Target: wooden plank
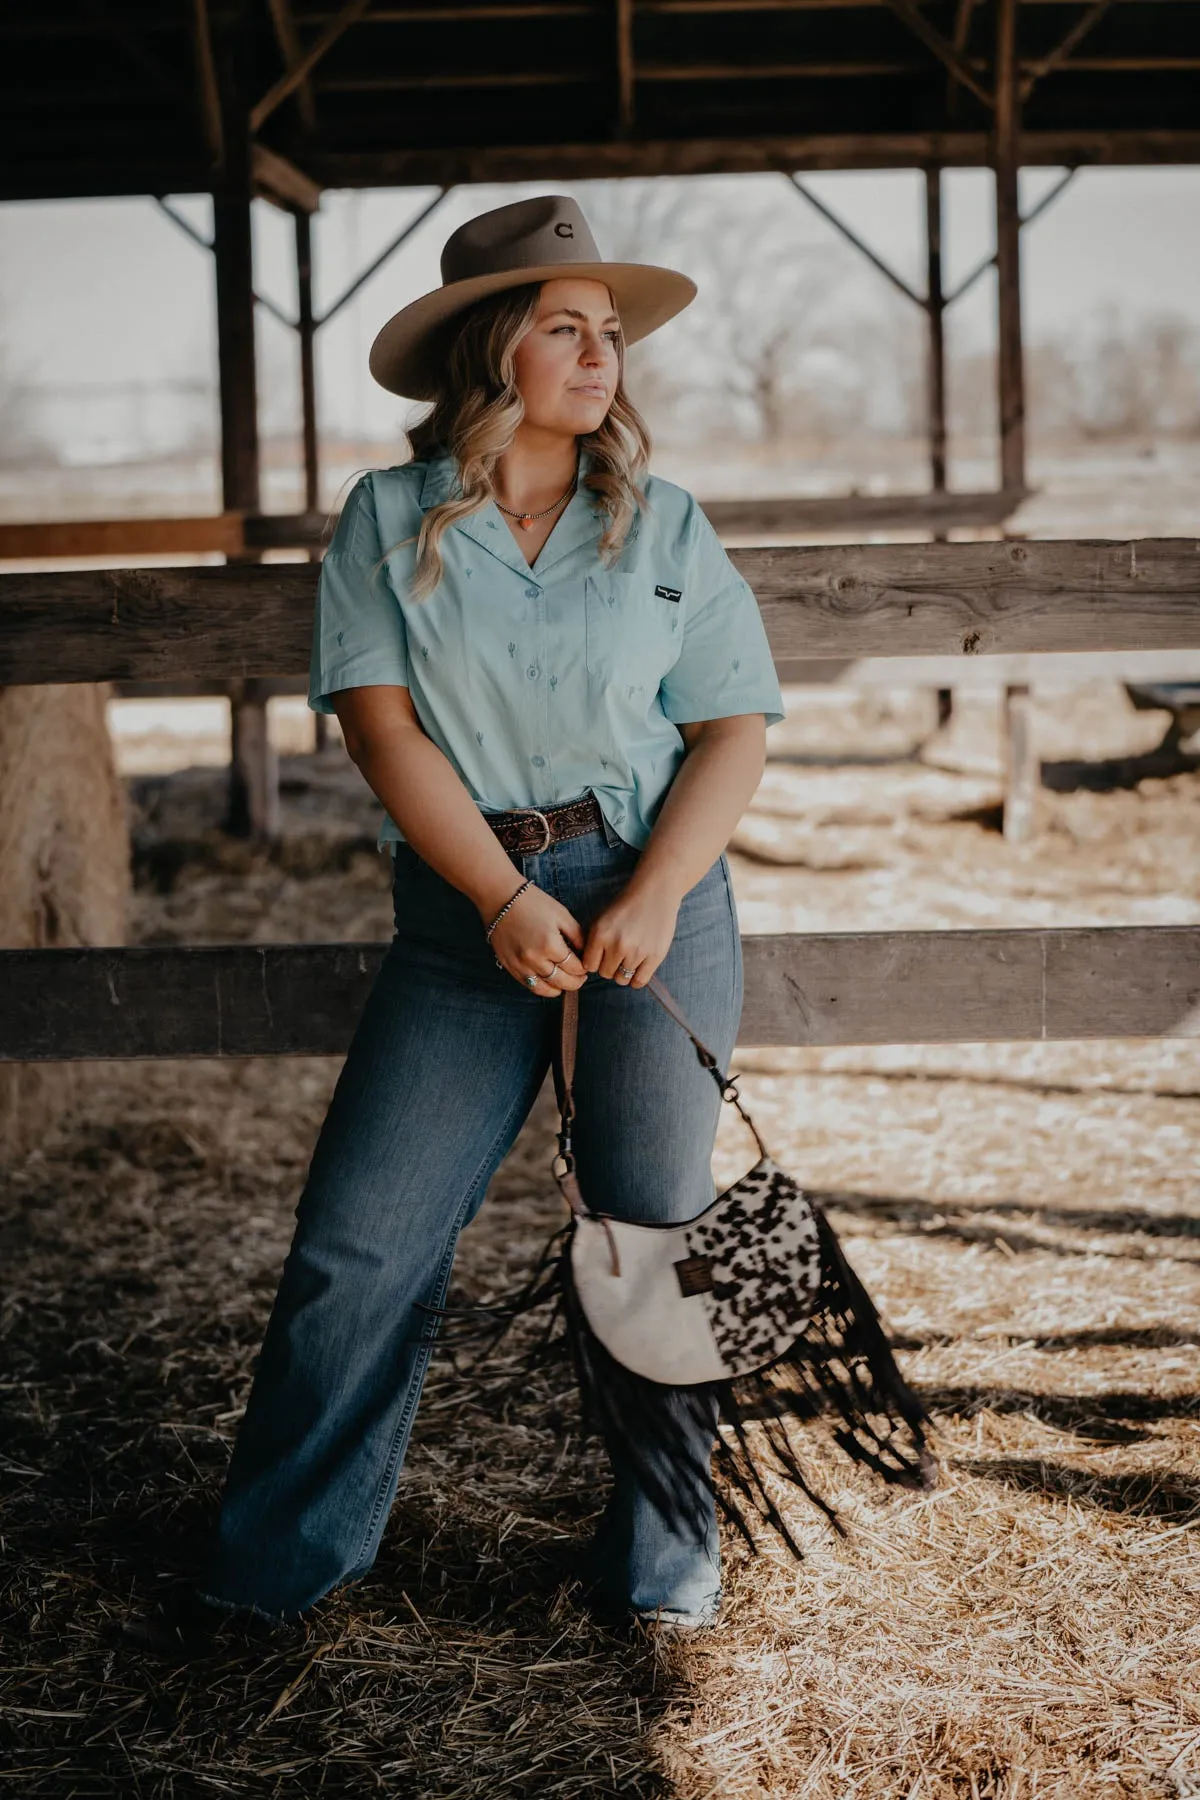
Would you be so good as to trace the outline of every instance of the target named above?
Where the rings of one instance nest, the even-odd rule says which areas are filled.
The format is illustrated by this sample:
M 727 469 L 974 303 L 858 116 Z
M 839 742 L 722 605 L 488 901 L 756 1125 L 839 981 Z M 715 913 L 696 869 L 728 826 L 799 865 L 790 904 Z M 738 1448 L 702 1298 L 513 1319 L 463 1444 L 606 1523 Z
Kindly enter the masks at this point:
M 552 182 L 636 176 L 816 170 L 991 166 L 992 140 L 988 131 L 932 130 L 717 136 L 596 142 L 577 141 L 502 145 L 422 145 L 378 150 L 339 149 L 305 144 L 305 172 L 321 189 L 539 181 Z M 0 201 L 207 191 L 212 171 L 204 153 L 129 147 L 99 157 L 29 155 L 0 164 Z M 1175 128 L 1118 130 L 1082 127 L 1023 131 L 1019 140 L 1022 166 L 1134 166 L 1200 163 L 1200 130 Z
M 290 70 L 300 62 L 304 50 L 291 11 L 289 0 L 268 0 L 268 6 L 277 41 L 285 67 Z M 308 131 L 317 123 L 312 85 L 306 75 L 295 90 L 297 107 L 303 124 Z
M 304 283 L 302 278 L 299 331 L 306 468 L 306 511 L 292 515 L 234 511 L 205 516 L 0 523 L 0 560 L 62 559 L 101 556 L 221 553 L 238 557 L 248 550 L 318 548 L 328 535 L 329 517 L 318 507 L 316 488 L 310 479 L 309 435 L 313 441 L 312 467 L 316 467 L 315 379 L 311 371 L 311 341 L 316 322 L 304 317 Z M 776 537 L 805 535 L 850 527 L 863 530 L 977 528 L 1001 525 L 1027 496 L 1026 490 L 1014 491 L 831 496 L 756 500 L 717 500 L 703 502 L 707 517 L 726 535 Z M 296 215 L 297 240 L 304 232 L 305 215 Z
M 860 132 L 734 137 L 710 135 L 676 139 L 618 140 L 603 144 L 570 142 L 553 145 L 425 146 L 364 152 L 313 147 L 306 149 L 307 171 L 324 187 L 455 185 L 492 181 L 559 180 L 780 170 L 919 167 L 933 161 L 942 166 L 988 167 L 992 160 L 992 140 L 989 131 Z M 1022 165 L 1132 165 L 1200 162 L 1200 130 L 1163 129 L 1093 130 L 1084 128 L 1022 132 L 1020 143 Z
M 295 91 L 348 28 L 360 18 L 370 4 L 370 0 L 347 0 L 337 14 L 327 22 L 309 46 L 251 109 L 249 119 L 250 132 L 256 135 L 265 122 L 290 94 Z
M 232 684 L 230 715 L 230 803 L 225 828 L 233 835 L 275 842 L 281 833 L 278 753 L 270 738 L 268 703 L 272 684 L 268 678 L 254 677 Z
M 1004 653 L 1200 649 L 1200 539 L 756 547 L 729 551 L 757 597 L 776 659 L 935 656 L 972 657 Z M 108 680 L 207 679 L 299 674 L 309 667 L 316 569 L 300 563 L 257 566 L 0 572 L 0 683 L 13 684 Z
M 944 38 L 911 0 L 887 0 L 892 8 L 915 36 L 941 61 L 959 83 L 988 108 L 993 104 L 993 97 L 975 77 L 970 61 Z
M 702 501 L 703 509 L 717 530 L 727 536 L 775 538 L 850 529 L 858 531 L 974 529 L 998 526 L 1010 517 L 1029 494 L 1026 488 L 980 492 L 954 492 L 936 491 L 874 495 L 862 494 Z
M 955 544 L 809 546 L 731 550 L 730 555 L 757 596 L 775 656 L 984 655 L 1005 652 L 1132 650 L 1200 648 L 1200 540 L 1146 540 L 1125 543 L 1044 541 Z
M 0 559 L 19 560 L 122 556 L 208 554 L 238 555 L 245 547 L 244 514 L 232 511 L 203 517 L 113 519 L 0 523 Z
M 829 1045 L 1200 1036 L 1200 927 L 1161 927 L 752 935 L 743 938 L 746 995 L 738 1043 Z M 272 1055 L 342 1055 L 388 946 L 366 943 L 1 951 L 0 1061 Z
M 286 210 L 309 213 L 319 210 L 321 189 L 304 172 L 288 159 L 260 144 L 253 145 L 252 164 L 255 192 Z

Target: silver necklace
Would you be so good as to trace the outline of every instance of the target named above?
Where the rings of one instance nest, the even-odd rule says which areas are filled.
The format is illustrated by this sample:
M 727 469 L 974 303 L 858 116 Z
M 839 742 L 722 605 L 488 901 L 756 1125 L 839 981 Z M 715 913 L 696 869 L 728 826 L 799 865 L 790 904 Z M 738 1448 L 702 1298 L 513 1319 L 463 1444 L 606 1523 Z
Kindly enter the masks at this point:
M 515 511 L 506 507 L 496 499 L 495 503 L 500 510 L 508 516 L 516 519 L 521 529 L 529 529 L 535 521 L 552 513 L 571 495 L 577 485 L 578 469 L 567 489 L 552 505 L 538 512 Z

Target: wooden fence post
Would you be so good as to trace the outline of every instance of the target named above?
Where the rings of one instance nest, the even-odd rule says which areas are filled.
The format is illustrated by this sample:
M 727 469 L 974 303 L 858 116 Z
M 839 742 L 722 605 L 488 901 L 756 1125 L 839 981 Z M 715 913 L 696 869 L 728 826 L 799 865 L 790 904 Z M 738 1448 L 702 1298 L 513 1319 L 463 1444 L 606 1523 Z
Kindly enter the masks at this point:
M 241 63 L 244 53 L 244 33 L 231 27 L 220 36 L 218 66 L 223 118 L 223 161 L 213 195 L 214 249 L 219 376 L 223 505 L 225 512 L 259 513 L 260 483 L 251 220 L 252 152 Z M 267 701 L 248 680 L 231 683 L 231 753 L 225 829 L 233 836 L 267 840 L 279 835 L 277 763 L 269 744 Z M 248 552 L 235 560 L 258 560 L 256 553 Z
M 1002 723 L 1004 773 L 1003 834 L 1007 842 L 1016 843 L 1027 841 L 1033 833 L 1036 821 L 1036 800 L 1039 783 L 1039 763 L 1033 743 L 1030 687 L 1026 684 L 1009 684 L 1004 689 Z
M 1025 411 L 1020 287 L 1019 136 L 1019 72 L 1016 50 L 1017 0 L 998 0 L 995 64 L 995 113 L 993 160 L 995 177 L 998 308 L 998 391 L 1000 438 L 1001 488 L 1019 490 L 1025 488 Z
M 311 218 L 308 212 L 298 208 L 294 214 L 298 306 L 297 329 L 299 341 L 304 473 L 304 509 L 307 514 L 317 512 L 320 504 L 319 444 L 316 411 L 315 352 L 316 330 L 313 307 Z M 313 713 L 314 749 L 319 752 L 325 748 L 329 735 L 327 714 Z M 310 546 L 307 559 L 313 563 L 319 560 L 319 553 Z

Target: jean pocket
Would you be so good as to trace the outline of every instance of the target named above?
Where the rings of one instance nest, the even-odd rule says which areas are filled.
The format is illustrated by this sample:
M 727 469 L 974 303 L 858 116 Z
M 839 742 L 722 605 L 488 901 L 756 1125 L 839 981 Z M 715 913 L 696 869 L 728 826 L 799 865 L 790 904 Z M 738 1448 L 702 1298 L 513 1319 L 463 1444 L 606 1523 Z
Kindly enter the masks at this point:
M 584 600 L 585 632 L 585 664 L 589 674 L 604 679 L 636 678 L 644 684 L 649 675 L 657 684 L 678 656 L 681 641 L 678 602 L 667 601 L 655 594 L 650 579 L 640 573 L 604 572 L 586 577 Z

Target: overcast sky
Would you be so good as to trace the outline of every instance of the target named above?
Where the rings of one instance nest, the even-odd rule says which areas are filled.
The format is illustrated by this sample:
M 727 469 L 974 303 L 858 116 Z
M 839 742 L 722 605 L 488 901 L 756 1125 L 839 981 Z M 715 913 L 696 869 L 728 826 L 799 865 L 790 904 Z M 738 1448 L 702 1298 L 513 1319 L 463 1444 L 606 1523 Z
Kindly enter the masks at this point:
M 214 378 L 215 352 L 210 261 L 148 199 L 0 205 L 0 351 L 6 380 L 62 388 Z M 1200 325 L 1200 168 L 1087 169 L 1026 233 L 1023 294 L 1027 340 L 1075 330 L 1107 306 L 1132 319 L 1170 309 Z M 372 383 L 365 364 L 371 339 L 390 312 L 439 283 L 438 257 L 443 240 L 461 219 L 523 194 L 556 191 L 553 183 L 457 189 L 318 339 L 321 418 L 326 428 L 387 434 L 397 427 L 401 405 Z M 923 184 L 917 172 L 819 174 L 805 179 L 916 287 L 923 287 Z M 434 193 L 433 189 L 328 193 L 314 224 L 318 313 Z M 689 185 L 725 203 L 732 192 L 763 221 L 764 240 L 783 258 L 800 247 L 836 242 L 830 227 L 775 175 L 694 178 Z M 950 286 L 992 249 L 992 184 L 987 171 L 955 171 L 946 176 L 946 286 Z M 291 313 L 294 309 L 291 220 L 264 203 L 255 203 L 256 282 Z M 268 406 L 284 424 L 291 405 L 294 338 L 282 326 L 264 318 L 260 338 Z M 990 343 L 994 289 L 988 278 L 954 311 L 955 344 Z M 1023 211 L 1058 178 L 1055 170 L 1030 170 L 1022 176 Z M 184 197 L 173 203 L 207 234 L 210 223 L 206 197 Z M 864 262 L 851 278 L 865 294 L 881 279 Z M 587 210 L 588 183 L 566 184 Z M 89 413 L 106 402 L 95 394 Z

